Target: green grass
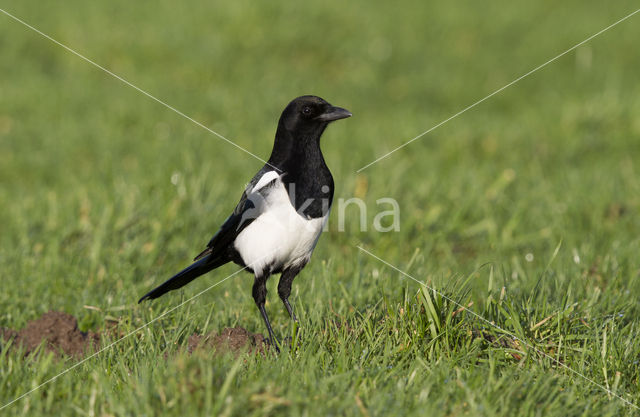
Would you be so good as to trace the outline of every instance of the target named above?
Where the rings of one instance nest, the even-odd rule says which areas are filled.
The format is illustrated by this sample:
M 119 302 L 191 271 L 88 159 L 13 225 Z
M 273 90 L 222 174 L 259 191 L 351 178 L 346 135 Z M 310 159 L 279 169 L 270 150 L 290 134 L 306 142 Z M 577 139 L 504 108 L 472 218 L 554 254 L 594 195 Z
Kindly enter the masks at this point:
M 339 232 L 335 210 L 311 262 L 294 284 L 292 300 L 301 321 L 295 350 L 281 355 L 226 357 L 182 351 L 189 334 L 235 326 L 265 332 L 250 292 L 252 278 L 246 272 L 233 278 L 0 412 L 4 415 L 373 415 L 600 416 L 637 415 L 637 410 L 535 351 L 541 351 L 635 404 L 640 404 L 640 79 L 639 14 L 357 175 L 354 171 L 638 8 L 637 2 L 470 2 L 325 2 L 321 4 L 234 2 L 46 2 L 2 0 L 0 6 L 258 155 L 267 158 L 280 111 L 295 96 L 312 93 L 353 111 L 354 118 L 332 125 L 323 138 L 323 150 L 336 180 L 336 198 L 363 197 L 368 206 L 368 231 L 359 231 L 356 209 L 347 210 L 346 232 Z M 152 303 L 137 306 L 139 296 L 183 266 L 200 251 L 235 204 L 245 182 L 263 164 L 0 13 L 0 327 L 19 328 L 48 310 L 62 310 L 79 317 L 82 329 L 99 329 L 111 318 L 119 319 L 122 333 L 134 329 L 237 270 L 232 264 Z M 42 354 L 24 359 L 17 351 L 0 352 L 0 405 L 10 401 L 76 363 Z M 379 234 L 372 227 L 377 198 L 394 197 L 401 206 L 401 232 Z M 294 330 L 270 280 L 268 309 L 277 335 L 287 336 Z M 357 248 L 358 244 L 442 293 L 430 292 Z M 523 345 L 469 313 L 457 312 L 459 302 L 529 344 Z

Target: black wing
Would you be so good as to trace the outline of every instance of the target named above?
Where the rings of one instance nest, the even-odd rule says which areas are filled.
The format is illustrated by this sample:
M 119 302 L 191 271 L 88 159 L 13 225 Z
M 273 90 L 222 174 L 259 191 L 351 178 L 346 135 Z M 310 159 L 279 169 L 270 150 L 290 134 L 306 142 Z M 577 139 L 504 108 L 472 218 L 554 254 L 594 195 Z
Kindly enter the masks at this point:
M 247 194 L 258 182 L 265 173 L 271 170 L 263 167 L 253 178 L 246 188 L 241 197 L 239 202 L 233 212 L 222 225 L 219 230 L 211 239 L 207 245 L 207 248 L 195 257 L 194 261 L 198 260 L 211 255 L 217 257 L 222 254 L 241 232 L 255 220 L 259 215 L 261 211 L 260 203 L 263 199 L 262 194 L 258 191 L 249 195 Z M 274 184 L 277 180 L 274 180 L 259 190 L 265 190 Z

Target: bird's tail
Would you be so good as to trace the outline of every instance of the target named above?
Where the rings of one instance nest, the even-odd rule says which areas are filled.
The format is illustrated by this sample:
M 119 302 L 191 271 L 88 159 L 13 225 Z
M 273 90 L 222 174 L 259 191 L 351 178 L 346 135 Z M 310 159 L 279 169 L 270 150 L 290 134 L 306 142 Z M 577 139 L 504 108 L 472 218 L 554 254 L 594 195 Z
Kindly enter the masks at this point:
M 172 290 L 180 288 L 187 284 L 196 278 L 228 262 L 227 260 L 221 259 L 212 259 L 208 256 L 207 258 L 203 258 L 195 262 L 188 267 L 179 272 L 162 284 L 144 295 L 138 302 L 139 303 L 145 300 L 157 298 Z

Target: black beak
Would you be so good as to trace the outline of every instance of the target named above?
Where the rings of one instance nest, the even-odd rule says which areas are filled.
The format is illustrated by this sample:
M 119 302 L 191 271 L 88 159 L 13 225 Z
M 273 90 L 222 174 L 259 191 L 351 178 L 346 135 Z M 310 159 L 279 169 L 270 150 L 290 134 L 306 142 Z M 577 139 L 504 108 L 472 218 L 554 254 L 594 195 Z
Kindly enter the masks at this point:
M 345 109 L 340 107 L 330 106 L 325 112 L 314 118 L 317 120 L 329 122 L 350 117 L 352 116 L 352 113 Z

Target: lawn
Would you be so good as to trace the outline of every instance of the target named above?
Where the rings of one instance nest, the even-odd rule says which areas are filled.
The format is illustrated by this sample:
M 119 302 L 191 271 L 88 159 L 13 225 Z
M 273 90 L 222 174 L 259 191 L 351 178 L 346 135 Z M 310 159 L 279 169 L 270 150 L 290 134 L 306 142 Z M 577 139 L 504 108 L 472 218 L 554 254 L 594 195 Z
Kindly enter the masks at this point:
M 58 356 L 41 349 L 25 358 L 24 349 L 4 344 L 0 354 L 0 415 L 176 416 L 197 415 L 600 416 L 639 415 L 640 391 L 640 12 L 368 168 L 355 171 L 636 10 L 635 1 L 507 2 L 323 2 L 319 4 L 235 2 L 48 2 L 0 0 L 0 7 L 261 158 L 268 158 L 280 111 L 296 95 L 315 94 L 352 111 L 353 118 L 332 124 L 322 138 L 323 153 L 336 181 L 335 201 L 361 198 L 367 213 L 363 228 L 355 204 L 333 214 L 309 265 L 294 282 L 291 301 L 301 323 L 294 327 L 276 294 L 277 279 L 270 280 L 267 308 L 277 336 L 291 336 L 292 346 L 281 354 L 248 352 L 235 355 L 204 349 L 188 353 L 189 336 L 235 327 L 266 333 L 251 294 L 252 276 L 244 271 L 189 300 L 240 269 L 230 264 L 150 303 L 136 304 L 139 297 L 189 263 L 202 249 L 238 201 L 244 185 L 263 163 L 0 12 L 0 327 L 20 329 L 52 309 L 74 315 L 83 331 L 105 331 L 99 346 L 108 348 L 50 382 L 46 382 L 80 361 L 78 357 Z M 373 219 L 389 207 L 376 202 L 385 197 L 398 201 L 400 231 L 379 232 Z M 13 403 L 9 403 L 46 381 L 44 386 Z

